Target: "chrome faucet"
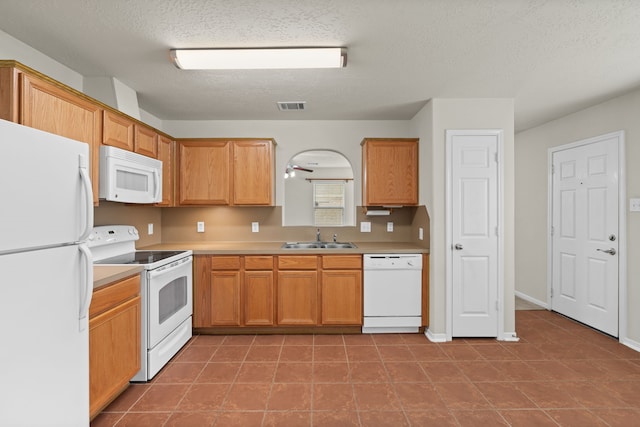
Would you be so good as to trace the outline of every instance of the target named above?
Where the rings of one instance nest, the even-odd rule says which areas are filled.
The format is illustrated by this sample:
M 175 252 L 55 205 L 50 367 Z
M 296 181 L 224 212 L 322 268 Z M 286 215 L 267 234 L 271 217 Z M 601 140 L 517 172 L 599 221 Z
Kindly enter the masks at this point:
M 317 230 L 316 236 L 316 240 L 317 242 L 321 242 L 320 231 L 319 227 Z

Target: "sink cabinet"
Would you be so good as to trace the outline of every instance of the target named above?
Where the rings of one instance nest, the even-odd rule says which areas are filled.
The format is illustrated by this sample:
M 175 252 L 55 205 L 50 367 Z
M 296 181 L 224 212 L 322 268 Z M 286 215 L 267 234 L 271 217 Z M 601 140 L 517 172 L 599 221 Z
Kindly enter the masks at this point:
M 278 256 L 277 308 L 277 319 L 278 325 L 314 325 L 318 323 L 317 309 L 318 279 L 318 257 L 311 255 L 301 256 Z
M 362 141 L 362 189 L 363 206 L 405 206 L 418 204 L 418 138 L 367 138 Z
M 135 275 L 94 291 L 89 313 L 89 361 L 90 391 L 90 415 L 93 419 L 97 414 L 127 388 L 131 379 L 140 369 L 141 345 L 141 320 L 140 275 Z

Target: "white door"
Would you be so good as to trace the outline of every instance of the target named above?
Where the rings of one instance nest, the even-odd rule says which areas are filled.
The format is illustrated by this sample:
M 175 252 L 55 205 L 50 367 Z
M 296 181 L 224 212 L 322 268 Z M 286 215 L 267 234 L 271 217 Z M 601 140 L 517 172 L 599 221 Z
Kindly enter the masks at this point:
M 499 134 L 495 132 L 479 132 L 473 133 L 452 131 L 448 136 L 450 155 L 450 190 L 451 258 L 452 337 L 498 337 L 498 227 L 499 223 L 498 208 L 498 142 Z
M 618 292 L 619 258 L 617 253 L 619 249 L 618 210 L 618 136 L 605 136 L 593 142 L 553 152 L 552 159 L 552 279 L 551 306 L 553 310 L 614 336 L 618 336 Z

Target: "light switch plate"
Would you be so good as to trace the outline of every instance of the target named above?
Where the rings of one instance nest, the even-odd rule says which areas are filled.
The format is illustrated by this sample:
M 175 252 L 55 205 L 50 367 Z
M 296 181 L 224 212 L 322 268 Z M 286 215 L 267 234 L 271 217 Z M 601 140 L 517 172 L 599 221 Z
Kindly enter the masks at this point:
M 371 232 L 371 222 L 361 222 L 360 225 L 360 231 L 363 232 Z
M 629 201 L 629 210 L 632 212 L 640 212 L 640 198 L 631 198 Z
M 392 222 L 387 222 L 387 232 L 393 232 L 394 228 L 394 223 Z
M 259 231 L 259 222 L 252 222 L 252 232 L 254 233 L 258 233 Z
M 197 232 L 200 233 L 204 233 L 205 229 L 205 223 L 203 221 L 199 221 L 198 223 L 197 221 Z

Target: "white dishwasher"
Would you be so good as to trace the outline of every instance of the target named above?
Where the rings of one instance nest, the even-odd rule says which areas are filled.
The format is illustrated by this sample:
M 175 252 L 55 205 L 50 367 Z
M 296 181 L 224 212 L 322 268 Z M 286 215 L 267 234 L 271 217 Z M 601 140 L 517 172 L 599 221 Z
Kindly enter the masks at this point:
M 421 325 L 422 291 L 422 254 L 365 254 L 363 258 L 363 272 L 364 276 L 363 285 L 364 312 L 363 333 L 417 333 Z

